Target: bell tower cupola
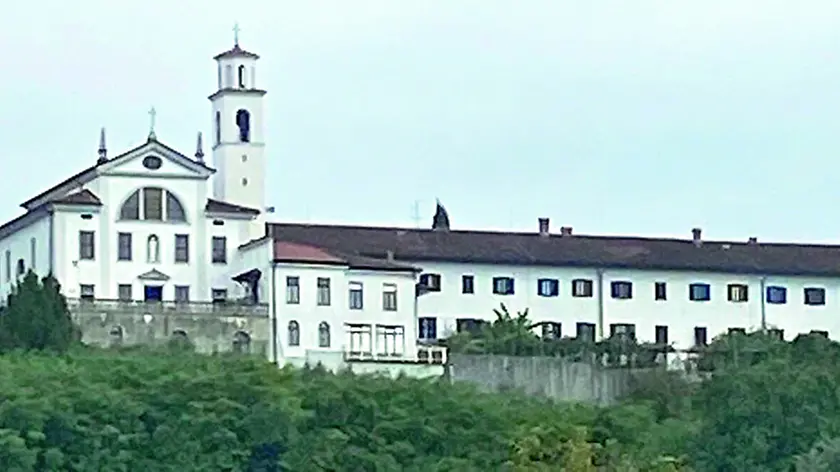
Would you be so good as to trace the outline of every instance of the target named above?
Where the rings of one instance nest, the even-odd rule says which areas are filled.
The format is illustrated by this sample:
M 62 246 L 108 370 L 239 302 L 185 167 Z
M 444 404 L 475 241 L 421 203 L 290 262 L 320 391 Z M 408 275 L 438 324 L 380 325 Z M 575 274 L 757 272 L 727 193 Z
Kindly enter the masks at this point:
M 216 55 L 214 59 L 217 64 L 217 90 L 209 96 L 212 110 L 212 137 L 211 144 L 213 164 L 217 171 L 213 185 L 214 198 L 231 203 L 256 209 L 263 212 L 265 208 L 265 185 L 266 163 L 264 153 L 264 98 L 266 91 L 259 88 L 257 71 L 258 55 L 243 49 L 240 43 L 240 30 L 238 24 L 233 28 L 234 43 L 232 48 Z

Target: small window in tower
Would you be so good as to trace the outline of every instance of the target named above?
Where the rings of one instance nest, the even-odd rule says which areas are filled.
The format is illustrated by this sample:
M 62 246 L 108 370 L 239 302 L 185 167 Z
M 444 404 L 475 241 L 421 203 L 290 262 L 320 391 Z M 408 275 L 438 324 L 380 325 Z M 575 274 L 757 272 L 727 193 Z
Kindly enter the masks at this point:
M 225 68 L 225 80 L 223 88 L 232 88 L 233 84 L 233 70 L 231 65 L 226 65 Z
M 245 80 L 246 73 L 246 69 L 244 65 L 240 65 L 238 68 L 238 83 L 240 88 L 245 88 L 246 86 L 246 78 Z
M 215 117 L 215 144 L 220 144 L 221 140 L 221 112 L 217 111 Z
M 243 187 L 248 185 L 248 179 L 246 178 L 242 178 L 241 182 Z
M 247 162 L 248 158 L 247 155 L 243 155 L 241 156 L 241 160 L 243 163 Z
M 236 114 L 236 124 L 239 129 L 239 138 L 240 142 L 250 142 L 250 115 L 248 111 L 243 109 L 239 109 Z

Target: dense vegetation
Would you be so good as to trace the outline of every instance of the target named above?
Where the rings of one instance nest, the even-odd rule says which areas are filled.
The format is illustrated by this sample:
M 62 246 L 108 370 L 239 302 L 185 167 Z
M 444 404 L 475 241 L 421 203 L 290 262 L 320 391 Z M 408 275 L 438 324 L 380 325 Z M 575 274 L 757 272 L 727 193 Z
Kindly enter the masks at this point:
M 840 471 L 840 345 L 817 335 L 801 336 L 788 344 L 761 333 L 719 337 L 701 358 L 714 372 L 710 380 L 695 384 L 662 370 L 640 378 L 635 393 L 622 404 L 610 408 L 558 403 L 511 394 L 481 394 L 466 386 L 426 380 L 358 377 L 348 373 L 333 375 L 318 369 L 280 370 L 260 360 L 238 356 L 199 356 L 181 348 L 102 350 L 81 348 L 56 283 L 31 276 L 24 278 L 0 318 L 3 331 L 0 364 L 0 466 L 8 472 L 47 471 L 395 471 L 707 471 Z M 458 342 L 474 350 L 479 343 L 495 353 L 539 342 L 525 326 L 528 318 L 501 314 L 497 322 Z

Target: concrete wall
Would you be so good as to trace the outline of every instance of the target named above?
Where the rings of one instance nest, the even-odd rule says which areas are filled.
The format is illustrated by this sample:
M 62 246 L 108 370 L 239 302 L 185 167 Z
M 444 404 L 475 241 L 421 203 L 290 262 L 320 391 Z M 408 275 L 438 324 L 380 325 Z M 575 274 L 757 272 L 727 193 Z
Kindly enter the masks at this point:
M 243 307 L 214 308 L 216 311 L 195 309 L 204 305 L 190 304 L 183 309 L 165 304 L 157 306 L 127 305 L 122 307 L 100 303 L 82 304 L 71 306 L 72 317 L 82 330 L 82 341 L 86 344 L 104 346 L 163 345 L 178 336 L 176 332 L 182 332 L 195 347 L 196 351 L 204 353 L 227 352 L 234 350 L 235 341 L 245 345 L 243 351 L 270 359 L 270 323 L 265 306 Z
M 606 405 L 614 403 L 618 398 L 629 391 L 630 379 L 641 370 L 620 368 L 608 369 L 585 363 L 577 363 L 558 358 L 548 357 L 521 357 L 486 355 L 470 355 L 450 354 L 447 374 L 452 382 L 469 382 L 488 392 L 501 392 L 521 389 L 525 394 L 549 397 L 564 401 L 580 401 Z

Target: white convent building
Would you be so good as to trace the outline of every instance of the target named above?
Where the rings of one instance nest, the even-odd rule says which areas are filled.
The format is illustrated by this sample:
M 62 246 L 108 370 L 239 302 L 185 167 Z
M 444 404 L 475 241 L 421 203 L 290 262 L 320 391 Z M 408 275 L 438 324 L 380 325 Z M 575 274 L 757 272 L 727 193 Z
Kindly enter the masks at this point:
M 103 129 L 97 157 L 78 159 L 91 166 L 21 204 L 26 213 L 0 227 L 0 295 L 5 296 L 28 269 L 57 276 L 90 342 L 144 342 L 184 335 L 206 350 L 225 350 L 227 340 L 237 346 L 259 340 L 257 351 L 280 363 L 310 361 L 340 353 L 343 359 L 401 363 L 441 361 L 446 353 L 425 348 L 423 344 L 494 319 L 493 309 L 503 303 L 513 312 L 526 310 L 547 336 L 576 336 L 596 340 L 618 333 L 630 333 L 640 340 L 689 349 L 731 329 L 770 329 L 787 338 L 814 330 L 840 335 L 840 246 L 767 244 L 752 238 L 744 242 L 706 241 L 698 228 L 686 239 L 581 236 L 568 227 L 552 233 L 548 218 L 540 218 L 535 232 L 524 233 L 451 230 L 449 216 L 439 204 L 432 228 L 420 229 L 276 223 L 266 222 L 266 133 L 263 122 L 264 95 L 257 70 L 259 56 L 240 48 L 238 40 L 233 48 L 217 55 L 218 89 L 209 96 L 213 116 L 209 161 L 205 161 L 200 133 L 192 157 L 167 146 L 151 131 L 143 144 L 117 155 L 109 154 Z

